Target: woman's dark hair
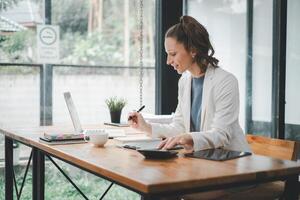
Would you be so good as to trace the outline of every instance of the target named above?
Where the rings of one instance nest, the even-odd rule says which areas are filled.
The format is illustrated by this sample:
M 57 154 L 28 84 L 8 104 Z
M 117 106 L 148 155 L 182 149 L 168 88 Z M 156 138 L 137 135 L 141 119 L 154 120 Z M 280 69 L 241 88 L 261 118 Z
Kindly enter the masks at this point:
M 217 67 L 219 61 L 213 56 L 215 52 L 210 42 L 208 33 L 204 26 L 200 24 L 197 20 L 189 16 L 182 16 L 179 23 L 174 25 L 168 29 L 165 35 L 165 38 L 170 37 L 175 39 L 179 42 L 182 43 L 187 51 L 195 51 L 196 53 L 194 58 L 197 63 L 200 67 L 202 72 L 206 71 L 208 64 L 210 64 L 215 67 Z

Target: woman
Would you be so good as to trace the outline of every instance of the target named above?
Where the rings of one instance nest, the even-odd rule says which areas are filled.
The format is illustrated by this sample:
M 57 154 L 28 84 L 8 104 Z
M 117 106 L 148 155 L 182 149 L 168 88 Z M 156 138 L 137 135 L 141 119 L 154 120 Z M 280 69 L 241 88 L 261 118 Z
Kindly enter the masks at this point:
M 169 28 L 165 35 L 165 48 L 167 55 L 167 64 L 172 66 L 179 74 L 182 74 L 178 84 L 178 104 L 171 124 L 167 124 L 147 123 L 139 112 L 133 112 L 129 114 L 130 118 L 129 123 L 132 127 L 145 132 L 153 137 L 159 137 L 168 138 L 160 144 L 160 148 L 165 149 L 171 148 L 178 144 L 184 146 L 187 151 L 195 151 L 203 149 L 216 148 L 223 148 L 241 151 L 250 151 L 244 135 L 239 123 L 239 92 L 237 79 L 230 73 L 218 67 L 218 60 L 213 57 L 214 51 L 209 39 L 209 35 L 205 27 L 190 16 L 182 16 L 179 23 Z

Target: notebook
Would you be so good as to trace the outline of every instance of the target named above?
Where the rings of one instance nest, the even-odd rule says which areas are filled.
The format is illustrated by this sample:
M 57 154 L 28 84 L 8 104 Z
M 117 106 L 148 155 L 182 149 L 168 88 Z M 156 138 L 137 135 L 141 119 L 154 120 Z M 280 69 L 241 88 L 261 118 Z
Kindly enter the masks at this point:
M 159 142 L 163 140 L 160 138 L 152 138 L 148 136 L 144 135 L 134 135 L 132 136 L 122 137 L 118 137 L 114 138 L 115 141 L 120 143 L 133 142 L 146 142 L 159 141 Z
M 66 133 L 58 133 L 50 132 L 52 133 L 46 132 L 48 133 L 44 133 L 44 138 L 48 140 L 65 140 L 84 139 L 84 134 L 80 134 Z
M 40 143 L 41 142 L 52 145 L 56 145 L 69 144 L 74 144 L 85 143 L 87 142 L 83 139 L 50 139 L 43 137 L 38 138 L 40 139 Z
M 73 125 L 76 133 L 79 134 L 83 133 L 84 134 L 88 132 L 101 132 L 104 130 L 102 129 L 89 129 L 83 130 L 80 122 L 78 114 L 72 99 L 70 92 L 65 92 L 64 95 L 65 101 L 68 108 Z M 126 135 L 124 130 L 120 129 L 105 129 L 105 133 L 106 131 L 109 135 L 109 138 L 120 137 L 125 137 Z

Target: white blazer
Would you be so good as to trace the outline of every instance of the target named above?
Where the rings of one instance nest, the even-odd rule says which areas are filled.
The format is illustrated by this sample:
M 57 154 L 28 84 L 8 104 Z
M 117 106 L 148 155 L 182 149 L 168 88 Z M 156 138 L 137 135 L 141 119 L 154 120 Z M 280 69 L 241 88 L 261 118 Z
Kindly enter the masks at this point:
M 238 82 L 234 75 L 220 68 L 215 68 L 210 65 L 207 69 L 204 80 L 202 99 L 201 124 L 200 132 L 191 132 L 194 144 L 194 149 L 195 151 L 203 149 L 223 147 L 222 148 L 241 151 L 251 151 L 239 123 L 239 95 Z M 191 83 L 192 77 L 189 72 L 184 72 L 179 80 L 178 87 L 178 103 L 172 123 L 166 124 L 152 123 L 152 137 L 170 137 L 190 132 L 190 120 L 191 98 Z

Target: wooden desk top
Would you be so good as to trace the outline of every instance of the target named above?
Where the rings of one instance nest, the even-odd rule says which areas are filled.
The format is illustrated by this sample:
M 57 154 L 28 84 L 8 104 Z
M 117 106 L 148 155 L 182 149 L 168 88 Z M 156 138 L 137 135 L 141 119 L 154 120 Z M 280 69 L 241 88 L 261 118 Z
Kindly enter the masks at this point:
M 44 132 L 63 131 L 72 130 L 72 127 L 63 129 L 55 127 L 40 127 L 29 129 L 0 129 L 0 133 L 3 133 L 9 137 L 31 146 L 36 147 L 57 157 L 65 160 L 71 163 L 74 163 L 84 169 L 94 172 L 94 173 L 112 180 L 122 185 L 126 185 L 136 191 L 143 193 L 149 193 L 170 192 L 180 190 L 188 190 L 196 188 L 204 187 L 248 181 L 256 181 L 270 179 L 278 179 L 282 176 L 300 174 L 300 163 L 286 160 L 273 159 L 269 157 L 254 155 L 221 162 L 190 158 L 186 158 L 181 153 L 178 158 L 166 160 L 145 160 L 143 156 L 134 150 L 117 148 L 113 140 L 109 140 L 106 144 L 104 148 L 97 148 L 88 143 L 84 144 L 60 145 L 49 145 L 39 142 L 39 138 Z

